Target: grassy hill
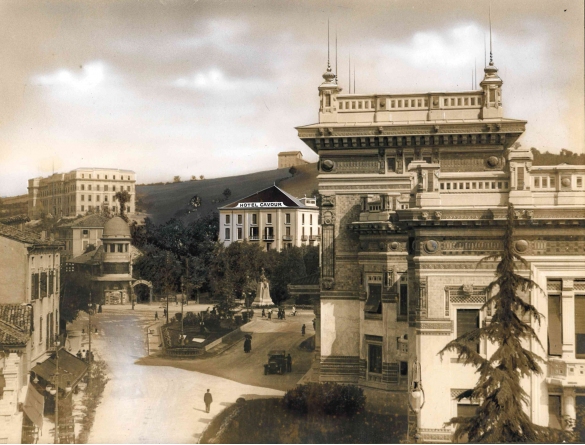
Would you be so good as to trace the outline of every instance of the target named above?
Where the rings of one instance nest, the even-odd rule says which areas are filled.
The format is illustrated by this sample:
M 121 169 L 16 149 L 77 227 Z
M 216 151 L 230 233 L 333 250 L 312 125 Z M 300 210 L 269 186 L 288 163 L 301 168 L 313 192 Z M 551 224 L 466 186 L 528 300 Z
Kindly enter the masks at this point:
M 309 196 L 317 187 L 317 170 L 316 163 L 297 166 L 297 173 L 293 178 L 289 173 L 288 168 L 266 171 L 244 175 L 220 178 L 164 184 L 142 185 L 136 186 L 137 198 L 141 209 L 157 224 L 163 223 L 173 217 L 182 219 L 186 223 L 190 222 L 207 213 L 227 204 L 238 200 L 274 184 L 296 197 Z M 201 205 L 196 211 L 188 212 L 190 200 L 195 194 L 201 198 Z M 222 195 L 226 188 L 230 188 L 231 196 L 227 199 Z

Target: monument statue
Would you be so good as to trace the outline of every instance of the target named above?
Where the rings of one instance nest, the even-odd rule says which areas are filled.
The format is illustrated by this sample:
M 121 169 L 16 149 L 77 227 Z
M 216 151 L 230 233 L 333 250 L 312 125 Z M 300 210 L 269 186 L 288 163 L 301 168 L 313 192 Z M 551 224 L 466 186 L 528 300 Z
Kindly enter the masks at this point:
M 265 275 L 264 267 L 262 268 L 260 277 L 258 283 L 257 291 L 256 293 L 256 297 L 253 303 L 255 305 L 261 306 L 266 305 L 273 304 L 270 295 L 269 286 L 269 282 Z

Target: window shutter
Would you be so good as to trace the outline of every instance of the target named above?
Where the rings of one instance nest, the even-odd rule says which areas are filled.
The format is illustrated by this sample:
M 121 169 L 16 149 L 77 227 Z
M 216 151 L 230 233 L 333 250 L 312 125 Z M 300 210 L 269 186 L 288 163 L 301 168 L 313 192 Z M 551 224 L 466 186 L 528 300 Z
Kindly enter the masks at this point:
M 376 313 L 381 313 L 381 296 L 382 288 L 381 284 L 368 284 L 368 298 L 364 307 L 365 312 Z
M 548 351 L 549 355 L 554 356 L 562 356 L 562 329 L 561 306 L 561 299 L 560 295 L 548 295 Z
M 575 295 L 575 332 L 576 354 L 577 358 L 585 358 L 585 295 Z
M 470 332 L 479 328 L 479 309 L 458 309 L 457 312 L 457 336 L 459 337 L 466 333 Z M 477 349 L 479 353 L 479 342 L 477 342 Z

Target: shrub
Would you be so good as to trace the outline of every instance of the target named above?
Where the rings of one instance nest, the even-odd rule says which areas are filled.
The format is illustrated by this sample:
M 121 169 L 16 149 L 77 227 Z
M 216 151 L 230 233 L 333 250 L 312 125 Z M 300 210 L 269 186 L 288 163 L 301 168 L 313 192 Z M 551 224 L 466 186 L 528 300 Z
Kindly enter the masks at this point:
M 352 385 L 342 385 L 334 383 L 326 383 L 322 384 L 314 383 L 310 383 L 305 385 L 299 385 L 286 393 L 283 399 L 283 403 L 287 409 L 302 414 L 310 413 L 332 415 L 337 416 L 341 415 L 352 416 L 362 411 L 365 405 L 365 397 L 362 389 Z

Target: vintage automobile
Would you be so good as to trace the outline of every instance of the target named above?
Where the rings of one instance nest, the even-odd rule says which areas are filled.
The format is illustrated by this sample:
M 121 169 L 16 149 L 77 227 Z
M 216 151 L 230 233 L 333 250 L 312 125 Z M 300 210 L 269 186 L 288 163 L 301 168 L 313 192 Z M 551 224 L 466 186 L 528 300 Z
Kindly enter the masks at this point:
M 284 374 L 286 371 L 287 367 L 286 352 L 283 350 L 270 350 L 268 356 L 268 363 L 264 365 L 264 374 L 275 374 L 273 373 Z

